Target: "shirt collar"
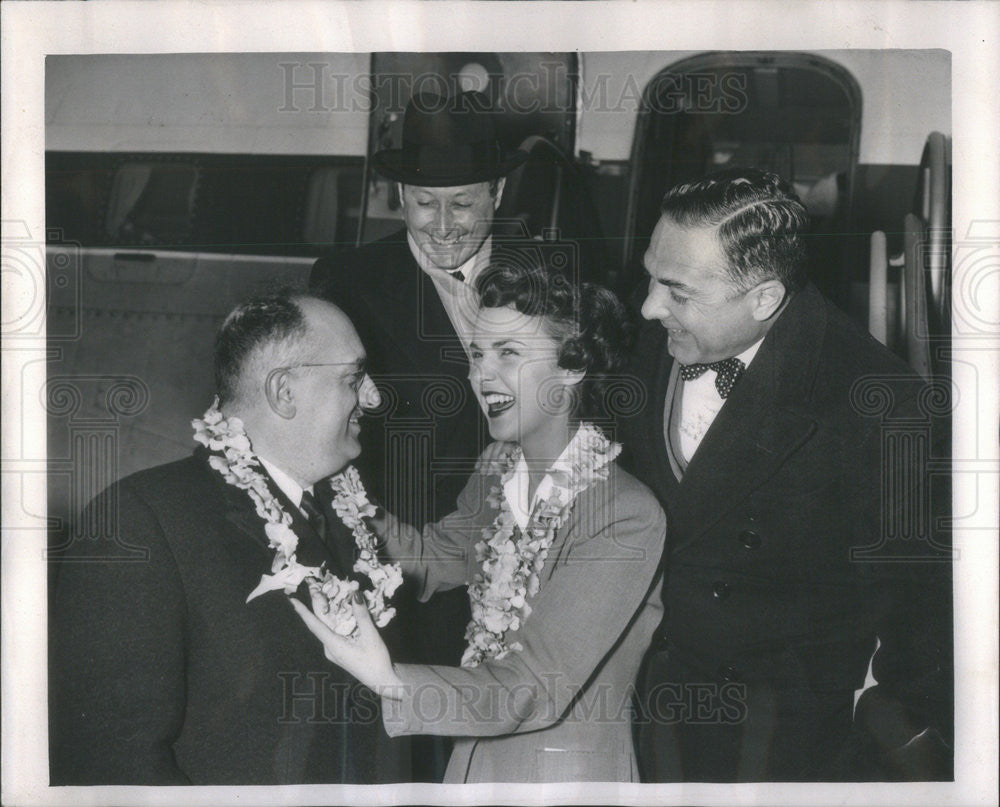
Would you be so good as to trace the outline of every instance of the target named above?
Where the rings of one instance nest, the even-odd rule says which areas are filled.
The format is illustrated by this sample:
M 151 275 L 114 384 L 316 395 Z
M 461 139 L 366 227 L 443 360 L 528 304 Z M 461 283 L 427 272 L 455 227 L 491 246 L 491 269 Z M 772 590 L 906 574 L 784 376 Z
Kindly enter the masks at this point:
M 552 473 L 557 471 L 572 475 L 573 466 L 570 455 L 571 446 L 575 443 L 572 438 L 560 455 L 549 467 L 530 501 L 528 500 L 529 474 L 527 463 L 522 453 L 517 462 L 511 476 L 502 489 L 517 524 L 523 532 L 527 529 L 532 511 L 539 500 L 548 497 L 554 484 Z
M 480 249 L 457 269 L 463 273 L 464 281 L 467 285 L 474 285 L 476 279 L 483 269 L 489 264 L 492 248 L 492 235 L 485 239 Z M 432 277 L 444 275 L 448 275 L 456 270 L 445 270 L 435 266 L 420 248 L 411 234 L 407 231 L 407 242 L 411 253 L 421 269 Z
M 296 507 L 301 509 L 301 502 L 303 491 L 307 490 L 312 494 L 312 485 L 308 488 L 304 488 L 300 485 L 287 473 L 266 459 L 258 455 L 257 458 L 264 467 L 274 482 L 293 504 Z
M 744 367 L 748 367 L 757 353 L 765 337 L 763 337 L 736 357 L 743 363 Z

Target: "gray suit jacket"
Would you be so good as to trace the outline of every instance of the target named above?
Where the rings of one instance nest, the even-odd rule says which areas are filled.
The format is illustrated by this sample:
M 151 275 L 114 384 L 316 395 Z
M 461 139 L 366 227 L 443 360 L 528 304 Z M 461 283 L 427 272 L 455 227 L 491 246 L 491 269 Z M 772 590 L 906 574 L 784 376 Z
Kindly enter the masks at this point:
M 390 734 L 432 733 L 457 737 L 445 782 L 524 781 L 637 781 L 637 772 L 630 734 L 631 688 L 652 632 L 662 616 L 658 568 L 665 537 L 665 518 L 653 495 L 634 478 L 612 464 L 609 477 L 579 494 L 568 521 L 557 533 L 541 574 L 539 593 L 527 601 L 532 610 L 519 630 L 508 632 L 508 641 L 521 643 L 523 649 L 471 669 L 440 666 L 397 665 L 408 692 L 401 702 L 386 702 L 384 720 Z M 484 503 L 491 486 L 500 486 L 497 475 L 473 474 L 458 500 L 458 510 L 420 533 L 411 529 L 392 539 L 389 552 L 403 563 L 405 573 L 417 580 L 424 598 L 439 590 L 466 585 L 481 569 L 473 548 L 498 512 Z

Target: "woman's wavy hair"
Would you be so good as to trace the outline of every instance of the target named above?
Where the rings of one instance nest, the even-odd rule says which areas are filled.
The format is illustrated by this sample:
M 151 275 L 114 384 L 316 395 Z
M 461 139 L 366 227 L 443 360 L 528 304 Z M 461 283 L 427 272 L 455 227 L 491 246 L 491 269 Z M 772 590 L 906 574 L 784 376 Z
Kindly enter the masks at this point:
M 806 260 L 802 234 L 809 228 L 808 212 L 790 186 L 776 174 L 750 168 L 729 168 L 696 182 L 680 184 L 668 190 L 661 204 L 661 213 L 682 226 L 717 228 L 717 237 L 727 260 L 730 279 L 738 289 L 745 291 L 766 280 L 775 279 L 781 281 L 789 293 L 799 290 L 806 282 Z
M 596 421 L 607 420 L 613 412 L 609 400 L 609 386 L 623 371 L 635 332 L 624 306 L 610 290 L 593 283 L 576 284 L 555 267 L 551 255 L 537 245 L 515 248 L 506 245 L 495 253 L 490 265 L 475 282 L 483 308 L 511 307 L 521 314 L 543 318 L 548 333 L 560 343 L 557 362 L 562 369 L 585 372 L 583 380 L 574 389 L 576 397 L 571 415 L 575 418 Z

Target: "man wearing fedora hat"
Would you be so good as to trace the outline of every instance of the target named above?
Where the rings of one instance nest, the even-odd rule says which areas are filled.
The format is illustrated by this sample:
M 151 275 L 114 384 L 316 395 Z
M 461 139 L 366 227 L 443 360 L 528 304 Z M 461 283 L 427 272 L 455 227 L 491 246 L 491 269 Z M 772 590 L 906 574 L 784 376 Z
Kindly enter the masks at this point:
M 405 109 L 401 148 L 377 151 L 372 162 L 379 174 L 398 182 L 405 228 L 335 259 L 321 258 L 311 271 L 310 290 L 340 305 L 357 325 L 368 354 L 368 364 L 379 386 L 383 401 L 363 434 L 362 471 L 369 489 L 402 520 L 420 528 L 450 512 L 488 439 L 478 406 L 467 385 L 468 361 L 465 347 L 475 305 L 474 282 L 491 259 L 493 216 L 501 201 L 506 175 L 526 159 L 524 152 L 505 153 L 497 138 L 489 99 L 479 92 L 464 92 L 448 97 L 419 92 Z M 466 593 L 460 589 L 439 596 L 426 605 L 404 604 L 399 608 L 406 635 L 416 638 L 409 652 L 414 662 L 459 664 L 469 611 Z M 437 743 L 434 762 L 414 760 L 415 775 L 433 779 L 442 772 L 448 751 Z

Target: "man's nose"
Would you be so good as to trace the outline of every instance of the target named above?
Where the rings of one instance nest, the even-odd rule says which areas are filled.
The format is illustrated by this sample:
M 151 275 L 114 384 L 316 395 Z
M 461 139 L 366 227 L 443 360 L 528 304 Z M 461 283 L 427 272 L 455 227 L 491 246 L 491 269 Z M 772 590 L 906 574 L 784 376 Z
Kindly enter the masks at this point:
M 379 406 L 381 402 L 381 397 L 377 387 L 370 377 L 366 373 L 359 394 L 359 403 L 362 409 L 373 409 Z
M 672 316 L 666 302 L 666 294 L 656 282 L 651 282 L 647 296 L 641 308 L 641 313 L 644 318 L 648 320 L 664 320 Z
M 450 232 L 454 226 L 454 215 L 449 209 L 447 205 L 442 205 L 437 212 L 434 223 L 437 230 L 442 234 L 446 234 Z

